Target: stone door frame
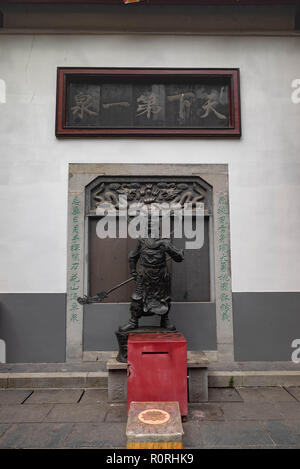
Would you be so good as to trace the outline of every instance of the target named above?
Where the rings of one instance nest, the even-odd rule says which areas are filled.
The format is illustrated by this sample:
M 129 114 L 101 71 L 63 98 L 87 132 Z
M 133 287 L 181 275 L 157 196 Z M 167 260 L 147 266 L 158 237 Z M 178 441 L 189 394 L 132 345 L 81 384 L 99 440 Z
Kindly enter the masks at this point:
M 216 307 L 217 343 L 218 361 L 234 362 L 232 299 L 231 275 L 230 242 L 229 194 L 228 189 L 228 166 L 221 164 L 200 164 L 194 165 L 172 164 L 112 164 L 84 163 L 82 164 L 69 164 L 68 212 L 67 271 L 66 336 L 66 361 L 80 362 L 83 358 L 83 307 L 77 303 L 76 298 L 86 293 L 86 239 L 85 194 L 86 186 L 98 176 L 174 176 L 192 176 L 201 178 L 212 186 L 213 206 L 212 220 L 214 277 L 213 282 L 215 291 L 214 296 Z

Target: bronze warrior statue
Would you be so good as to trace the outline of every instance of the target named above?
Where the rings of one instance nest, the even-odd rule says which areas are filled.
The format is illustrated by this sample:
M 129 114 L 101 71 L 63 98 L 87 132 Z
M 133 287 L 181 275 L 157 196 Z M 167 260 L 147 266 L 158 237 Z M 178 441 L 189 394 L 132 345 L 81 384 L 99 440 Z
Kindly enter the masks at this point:
M 156 315 L 160 316 L 160 327 L 169 330 L 175 330 L 175 328 L 170 322 L 168 316 L 171 302 L 170 293 L 170 278 L 167 263 L 167 254 L 175 261 L 180 263 L 184 258 L 183 250 L 176 248 L 169 239 L 153 238 L 140 238 L 137 243 L 136 248 L 130 252 L 129 258 L 129 262 L 131 273 L 136 281 L 136 288 L 131 298 L 132 298 L 130 309 L 131 316 L 127 324 L 119 328 L 119 332 L 127 332 L 138 327 L 139 318 L 143 316 L 149 316 Z M 137 271 L 137 264 L 139 260 L 139 267 Z
M 101 302 L 105 298 L 113 291 L 135 279 L 136 283 L 136 287 L 131 299 L 130 311 L 131 315 L 129 321 L 126 325 L 119 327 L 119 332 L 129 332 L 134 329 L 138 328 L 138 320 L 143 316 L 149 316 L 156 315 L 160 316 L 160 327 L 172 331 L 177 330 L 169 321 L 168 316 L 171 304 L 170 291 L 170 277 L 167 264 L 168 260 L 172 259 L 177 262 L 183 261 L 184 257 L 183 250 L 176 248 L 169 239 L 147 237 L 138 239 L 136 247 L 129 255 L 129 264 L 132 277 L 113 287 L 107 291 L 103 291 L 93 296 L 88 296 L 78 297 L 77 300 L 81 305 Z M 139 260 L 139 266 L 137 271 L 137 264 Z

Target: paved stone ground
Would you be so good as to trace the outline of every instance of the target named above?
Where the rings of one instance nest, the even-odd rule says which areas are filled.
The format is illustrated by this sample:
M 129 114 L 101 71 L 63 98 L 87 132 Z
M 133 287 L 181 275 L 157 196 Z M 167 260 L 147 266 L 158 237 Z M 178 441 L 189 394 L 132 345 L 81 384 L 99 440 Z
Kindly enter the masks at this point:
M 13 389 L 0 390 L 0 448 L 125 448 L 126 404 L 107 404 L 107 389 L 41 389 L 35 390 Z M 286 387 L 250 388 L 209 388 L 209 402 L 204 404 L 190 404 L 188 421 L 184 423 L 184 448 L 300 448 L 300 387 Z

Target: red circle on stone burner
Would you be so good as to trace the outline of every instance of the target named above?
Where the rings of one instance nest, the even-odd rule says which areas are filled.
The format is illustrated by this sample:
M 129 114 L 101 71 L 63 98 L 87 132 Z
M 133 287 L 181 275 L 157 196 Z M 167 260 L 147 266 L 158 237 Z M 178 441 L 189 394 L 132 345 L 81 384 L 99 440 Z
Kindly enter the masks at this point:
M 147 409 L 143 411 L 138 414 L 138 418 L 141 423 L 152 425 L 159 425 L 164 424 L 168 422 L 170 418 L 170 414 L 167 412 L 163 410 L 153 408 L 155 409 Z

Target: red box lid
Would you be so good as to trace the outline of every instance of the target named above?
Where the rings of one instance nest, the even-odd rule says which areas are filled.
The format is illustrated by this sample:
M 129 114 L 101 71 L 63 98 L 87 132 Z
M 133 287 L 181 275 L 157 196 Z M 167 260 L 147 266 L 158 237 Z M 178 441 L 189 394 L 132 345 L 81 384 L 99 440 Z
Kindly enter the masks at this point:
M 182 333 L 172 332 L 155 332 L 153 333 L 130 333 L 128 339 L 128 343 L 133 343 L 140 342 L 145 343 L 152 342 L 150 343 L 157 342 L 182 342 L 186 343 L 186 340 Z

